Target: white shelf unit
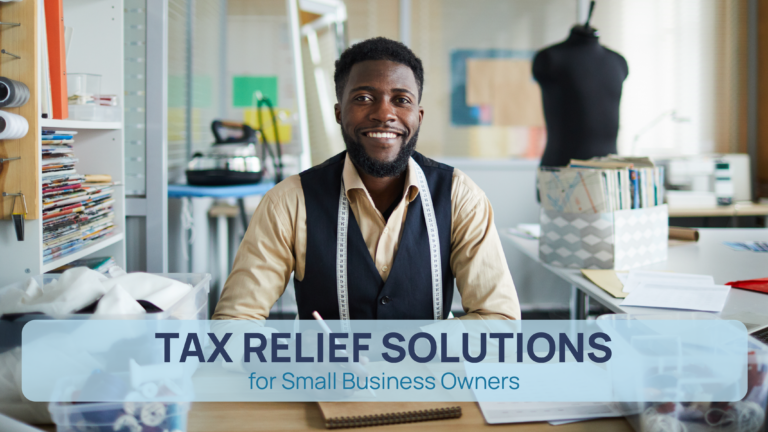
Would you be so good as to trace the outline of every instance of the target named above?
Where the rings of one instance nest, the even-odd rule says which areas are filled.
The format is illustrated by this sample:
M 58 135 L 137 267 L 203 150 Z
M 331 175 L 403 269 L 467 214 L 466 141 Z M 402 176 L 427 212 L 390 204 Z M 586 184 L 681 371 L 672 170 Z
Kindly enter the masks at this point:
M 43 273 L 50 271 L 79 259 L 84 258 L 96 252 L 101 251 L 107 252 L 105 249 L 110 246 L 123 242 L 124 238 L 124 233 L 117 233 L 97 241 L 88 247 L 79 251 L 44 264 L 42 268 Z
M 49 271 L 78 259 L 96 256 L 112 256 L 120 266 L 125 267 L 125 195 L 123 186 L 125 182 L 124 139 L 123 122 L 95 122 L 68 120 L 40 119 L 40 128 L 63 130 L 75 130 L 74 156 L 80 160 L 75 167 L 79 174 L 109 174 L 116 184 L 113 194 L 116 231 L 110 236 L 100 240 L 77 252 L 43 264 L 42 202 L 36 218 L 25 222 L 25 240 L 21 242 L 16 241 L 13 224 L 5 220 L 0 227 L 0 287 Z M 90 73 L 102 75 L 101 93 L 118 95 L 121 106 L 124 93 L 123 65 L 124 61 L 123 0 L 63 0 L 65 26 L 73 28 L 73 34 L 67 57 L 67 73 Z M 45 0 L 26 0 L 37 2 L 39 16 L 37 42 L 39 51 L 42 56 L 40 31 L 44 25 L 42 14 Z M 41 88 L 39 77 L 30 77 L 30 81 L 37 79 L 37 89 Z M 40 100 L 29 102 L 36 103 L 40 114 Z M 40 155 L 40 142 L 36 154 Z M 39 172 L 29 174 L 42 176 Z
M 102 130 L 107 129 L 122 129 L 122 122 L 101 122 L 91 121 L 71 120 L 41 119 L 40 122 L 41 127 L 48 129 L 67 130 L 74 129 L 78 130 L 83 129 L 89 130 L 94 129 L 98 129 Z

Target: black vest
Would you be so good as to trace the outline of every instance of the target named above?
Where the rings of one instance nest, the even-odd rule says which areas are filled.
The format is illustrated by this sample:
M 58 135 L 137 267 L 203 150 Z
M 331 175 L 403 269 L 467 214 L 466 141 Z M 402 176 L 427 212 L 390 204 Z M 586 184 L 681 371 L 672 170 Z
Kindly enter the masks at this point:
M 351 319 L 409 319 L 434 320 L 429 244 L 427 228 L 422 209 L 421 198 L 417 196 L 409 205 L 398 250 L 385 284 L 381 278 L 367 247 L 354 214 L 349 216 L 347 247 L 347 273 L 349 314 Z M 337 290 L 336 255 L 338 210 L 346 151 L 300 174 L 305 199 L 307 222 L 307 243 L 305 273 L 302 281 L 294 280 L 299 319 L 312 319 L 312 312 L 317 310 L 324 319 L 340 320 Z M 430 190 L 436 217 L 440 245 L 443 297 L 443 318 L 447 318 L 452 300 L 454 278 L 450 268 L 451 197 L 453 168 L 436 162 L 414 151 L 413 158 L 423 170 Z

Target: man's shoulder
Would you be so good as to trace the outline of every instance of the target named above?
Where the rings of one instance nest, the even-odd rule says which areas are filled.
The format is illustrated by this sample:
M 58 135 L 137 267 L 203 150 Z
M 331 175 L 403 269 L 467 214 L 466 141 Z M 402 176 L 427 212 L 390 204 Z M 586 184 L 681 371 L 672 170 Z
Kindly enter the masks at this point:
M 459 187 L 464 188 L 474 193 L 482 194 L 484 193 L 480 187 L 465 173 L 458 168 L 454 168 L 453 173 L 453 182 L 454 188 Z
M 273 187 L 265 196 L 266 199 L 277 205 L 294 203 L 298 200 L 303 201 L 304 195 L 300 175 L 296 174 L 288 177 Z
M 464 204 L 474 203 L 485 195 L 482 189 L 464 172 L 454 167 L 452 182 L 452 199 L 454 207 L 463 207 Z

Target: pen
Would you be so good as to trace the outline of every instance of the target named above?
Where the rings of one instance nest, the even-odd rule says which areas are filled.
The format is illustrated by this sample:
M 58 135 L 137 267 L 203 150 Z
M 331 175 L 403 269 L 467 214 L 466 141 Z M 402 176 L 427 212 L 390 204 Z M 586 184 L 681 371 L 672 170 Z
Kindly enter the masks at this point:
M 312 315 L 318 322 L 324 332 L 329 336 L 332 332 L 331 330 L 317 311 L 313 311 Z M 364 368 L 360 367 L 356 367 L 355 363 L 352 363 L 351 368 L 356 370 L 359 374 L 361 371 L 365 373 L 361 374 L 367 377 L 368 373 Z M 360 360 L 360 364 L 364 366 L 368 363 L 367 357 L 361 355 Z M 368 388 L 369 392 L 376 398 L 376 394 L 369 386 Z M 345 350 L 341 350 L 341 355 L 349 355 Z

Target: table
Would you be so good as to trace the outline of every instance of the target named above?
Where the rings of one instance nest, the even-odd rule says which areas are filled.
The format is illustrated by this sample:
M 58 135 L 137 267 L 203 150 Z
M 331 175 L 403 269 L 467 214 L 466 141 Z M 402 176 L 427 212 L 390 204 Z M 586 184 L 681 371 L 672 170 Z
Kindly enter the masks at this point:
M 733 221 L 733 227 L 737 227 L 737 217 L 748 216 L 763 216 L 766 222 L 764 227 L 768 227 L 768 205 L 764 204 L 758 204 L 748 202 L 744 203 L 738 203 L 727 206 L 723 206 L 700 208 L 679 208 L 669 207 L 669 218 L 680 217 L 702 217 L 706 218 L 713 217 L 731 217 Z
M 722 244 L 725 241 L 768 241 L 768 229 L 741 229 L 725 228 L 723 229 L 699 229 L 700 241 L 670 246 L 667 260 L 642 267 L 645 270 L 670 271 L 685 273 L 712 274 L 716 284 L 723 284 L 730 281 L 768 277 L 768 253 L 760 253 L 748 251 L 735 251 Z M 626 307 L 621 306 L 622 299 L 615 298 L 582 276 L 580 270 L 557 267 L 541 263 L 538 254 L 538 241 L 520 238 L 502 230 L 502 241 L 510 242 L 525 254 L 551 272 L 572 285 L 571 316 L 581 320 L 585 318 L 589 299 L 593 299 L 614 312 L 619 313 L 647 314 L 651 313 L 670 314 L 676 311 L 669 309 Z M 718 314 L 721 318 L 742 321 L 749 330 L 768 324 L 768 295 L 739 289 L 732 289 L 722 312 Z
M 276 184 L 272 182 L 262 182 L 257 184 L 229 186 L 199 186 L 184 184 L 174 184 L 168 185 L 168 197 L 181 199 L 197 197 L 224 198 L 237 198 L 240 216 L 242 225 L 246 230 L 249 222 L 245 209 L 243 198 L 249 196 L 265 195 Z M 227 213 L 215 214 L 216 218 L 218 273 L 222 279 L 216 289 L 221 290 L 229 272 L 229 251 L 228 242 L 229 236 L 228 232 Z M 211 296 L 211 307 L 215 309 L 215 303 L 218 298 L 217 292 Z
M 289 431 L 326 430 L 322 415 L 316 403 L 306 402 L 289 402 L 259 403 L 238 402 L 202 403 L 193 403 L 189 414 L 187 432 L 218 432 Z M 526 432 L 634 432 L 628 421 L 622 418 L 601 419 L 554 426 L 544 422 L 500 425 L 487 425 L 484 420 L 477 404 L 472 402 L 456 403 L 462 407 L 462 417 L 458 419 L 444 420 L 395 425 L 344 429 L 338 429 L 342 431 L 363 430 L 369 432 L 411 431 L 428 432 L 462 432 L 470 429 L 474 431 L 479 430 Z M 34 425 L 45 431 L 56 432 L 55 425 Z
M 248 225 L 248 220 L 245 214 L 243 198 L 249 196 L 263 195 L 276 185 L 272 182 L 262 182 L 264 183 L 229 186 L 199 186 L 184 184 L 172 184 L 168 185 L 168 198 L 175 198 L 205 197 L 218 198 L 234 198 L 238 199 L 238 204 L 240 208 L 242 221 L 245 227 Z
M 194 403 L 189 415 L 187 432 L 229 432 L 273 430 L 288 431 L 325 430 L 323 417 L 317 404 L 308 402 L 285 402 L 263 403 L 226 402 L 224 403 Z M 458 419 L 444 420 L 395 425 L 347 429 L 340 429 L 340 431 L 363 430 L 370 432 L 408 431 L 431 432 L 473 431 L 484 430 L 526 432 L 552 431 L 563 432 L 629 432 L 634 430 L 624 418 L 603 419 L 553 426 L 545 422 L 499 425 L 487 425 L 484 420 L 477 404 L 473 402 L 459 402 L 462 409 L 462 417 Z

